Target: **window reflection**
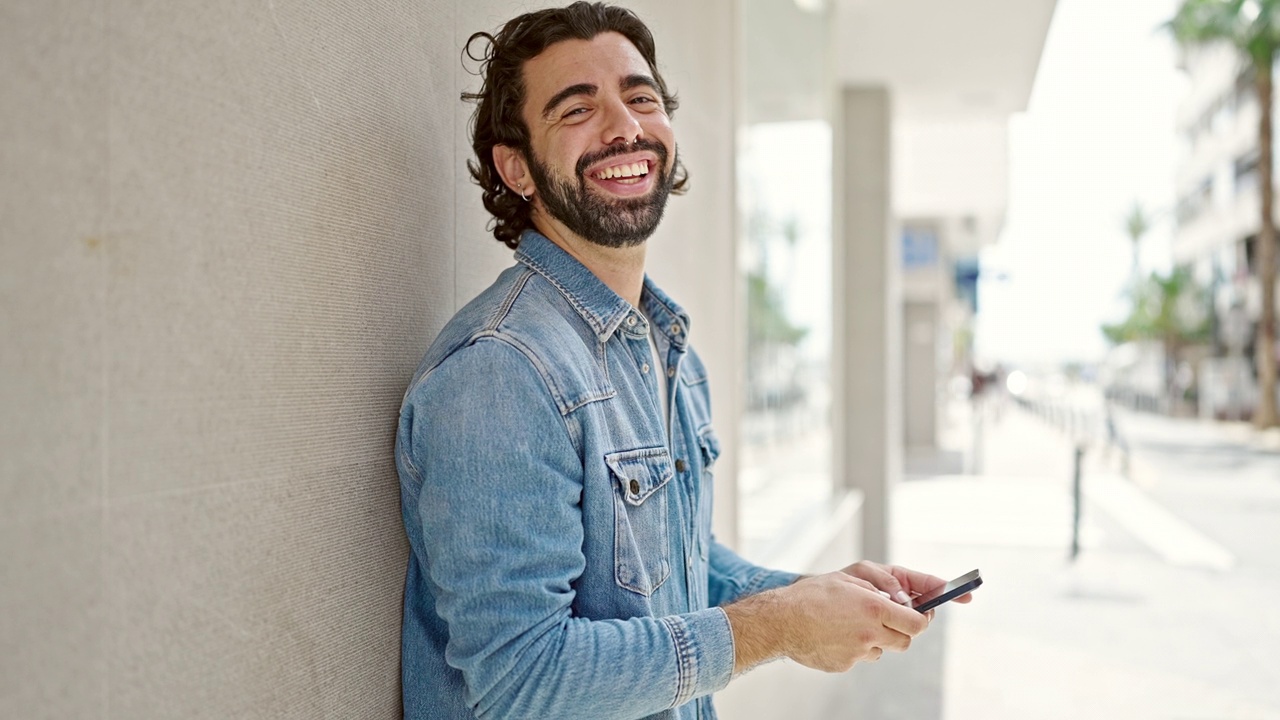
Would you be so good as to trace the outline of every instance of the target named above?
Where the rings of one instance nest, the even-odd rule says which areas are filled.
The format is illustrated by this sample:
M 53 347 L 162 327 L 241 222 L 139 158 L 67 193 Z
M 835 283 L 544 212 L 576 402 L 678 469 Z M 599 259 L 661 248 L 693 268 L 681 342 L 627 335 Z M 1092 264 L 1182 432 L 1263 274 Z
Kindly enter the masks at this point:
M 747 352 L 739 493 L 743 547 L 750 557 L 765 561 L 777 556 L 816 518 L 827 511 L 832 493 L 830 412 L 831 400 L 831 128 L 822 120 L 757 123 L 747 129 L 740 165 L 739 185 L 745 223 L 740 264 L 745 283 Z

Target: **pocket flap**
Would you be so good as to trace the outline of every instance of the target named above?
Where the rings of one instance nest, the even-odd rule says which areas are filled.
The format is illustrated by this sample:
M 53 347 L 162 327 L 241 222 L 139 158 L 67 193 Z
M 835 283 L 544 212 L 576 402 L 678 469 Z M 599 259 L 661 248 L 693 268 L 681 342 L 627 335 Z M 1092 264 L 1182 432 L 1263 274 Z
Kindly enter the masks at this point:
M 626 502 L 632 505 L 639 505 L 674 476 L 674 467 L 668 451 L 664 448 L 649 448 L 611 453 L 605 456 L 606 463 L 619 486 Z

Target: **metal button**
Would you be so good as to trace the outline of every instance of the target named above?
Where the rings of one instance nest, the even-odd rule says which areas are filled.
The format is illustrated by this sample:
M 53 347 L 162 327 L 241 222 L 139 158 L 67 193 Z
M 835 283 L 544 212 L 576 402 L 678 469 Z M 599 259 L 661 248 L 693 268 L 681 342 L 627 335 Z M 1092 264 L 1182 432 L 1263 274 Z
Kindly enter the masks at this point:
M 640 484 L 637 479 L 631 479 L 629 483 L 629 488 L 630 492 L 634 495 L 638 495 L 640 490 Z
M 683 459 L 677 459 L 675 462 L 675 467 L 678 472 L 684 472 L 687 466 Z
M 682 332 L 682 326 L 678 323 L 674 323 L 671 327 L 671 333 L 678 335 Z
M 637 322 L 636 316 L 628 316 L 626 322 L 628 326 L 635 326 Z
M 649 372 L 650 368 L 649 364 L 645 363 L 641 366 L 642 373 L 646 373 L 647 374 Z
M 672 366 L 667 369 L 667 376 L 672 378 L 676 375 L 676 370 L 675 366 Z

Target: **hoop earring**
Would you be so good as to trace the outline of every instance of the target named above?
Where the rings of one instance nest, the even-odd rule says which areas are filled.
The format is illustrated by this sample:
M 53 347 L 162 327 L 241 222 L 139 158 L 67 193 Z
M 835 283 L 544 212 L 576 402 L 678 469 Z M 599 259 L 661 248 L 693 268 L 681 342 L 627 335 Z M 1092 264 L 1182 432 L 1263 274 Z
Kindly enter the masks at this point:
M 525 202 L 529 202 L 530 198 L 526 196 L 523 190 L 523 184 L 518 185 L 518 190 L 521 197 Z

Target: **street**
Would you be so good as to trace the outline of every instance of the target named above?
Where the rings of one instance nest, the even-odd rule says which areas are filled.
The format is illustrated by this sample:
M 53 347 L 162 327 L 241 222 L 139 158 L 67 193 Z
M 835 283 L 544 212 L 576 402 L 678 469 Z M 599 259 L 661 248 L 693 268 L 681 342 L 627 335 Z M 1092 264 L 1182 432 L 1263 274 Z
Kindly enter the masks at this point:
M 945 638 L 942 717 L 946 720 L 1113 718 L 1128 720 L 1280 720 L 1280 616 L 1270 607 L 1280 592 L 1280 453 L 1250 441 L 1248 428 L 1117 411 L 1115 425 L 1131 451 L 1127 478 L 1121 453 L 1096 442 L 1086 448 L 1082 469 L 1081 555 L 1071 561 L 1073 444 L 1066 433 L 1008 401 L 990 403 L 967 419 L 965 407 L 953 410 L 953 428 L 978 428 L 969 455 L 981 459 L 969 474 L 919 477 L 902 482 L 894 496 L 894 562 L 951 576 L 981 567 L 986 583 L 969 606 L 948 606 L 939 612 Z

